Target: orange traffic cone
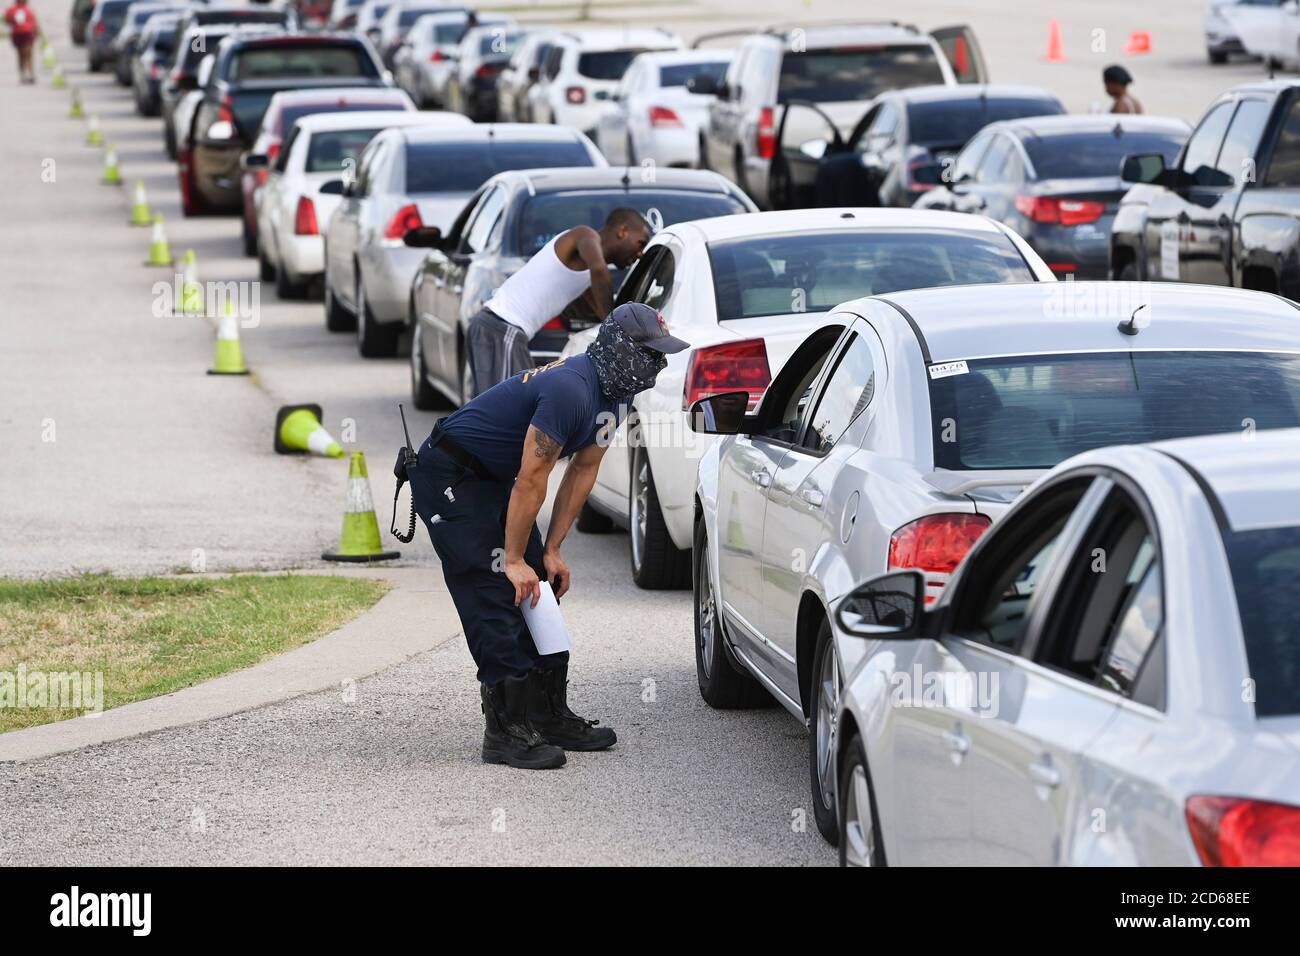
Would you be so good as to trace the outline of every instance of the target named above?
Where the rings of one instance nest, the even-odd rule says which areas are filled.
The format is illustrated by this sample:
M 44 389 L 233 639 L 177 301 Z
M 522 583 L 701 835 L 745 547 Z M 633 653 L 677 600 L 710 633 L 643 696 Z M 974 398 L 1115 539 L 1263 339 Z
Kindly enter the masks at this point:
M 1060 24 L 1056 18 L 1052 18 L 1049 25 L 1049 37 L 1046 58 L 1047 62 L 1064 62 L 1066 58 L 1063 51 L 1063 47 Z
M 1126 55 L 1146 54 L 1151 52 L 1151 37 L 1149 31 L 1139 30 L 1131 33 L 1124 51 Z

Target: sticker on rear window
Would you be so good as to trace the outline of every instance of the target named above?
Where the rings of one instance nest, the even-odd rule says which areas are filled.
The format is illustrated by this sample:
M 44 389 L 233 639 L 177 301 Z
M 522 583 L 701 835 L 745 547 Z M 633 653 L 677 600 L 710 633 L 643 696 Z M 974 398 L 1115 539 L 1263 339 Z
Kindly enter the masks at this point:
M 966 360 L 934 364 L 928 367 L 929 374 L 931 379 L 937 379 L 959 375 L 968 374 L 969 370 Z

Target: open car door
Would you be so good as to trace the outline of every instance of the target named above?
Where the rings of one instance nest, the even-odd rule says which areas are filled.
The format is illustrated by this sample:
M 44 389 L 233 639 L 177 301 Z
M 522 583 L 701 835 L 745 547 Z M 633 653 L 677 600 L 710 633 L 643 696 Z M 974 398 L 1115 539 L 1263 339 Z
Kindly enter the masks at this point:
M 982 52 L 971 28 L 965 24 L 931 29 L 930 34 L 941 47 L 959 84 L 984 84 L 989 82 L 987 70 Z
M 845 145 L 834 121 L 821 107 L 809 101 L 794 100 L 781 104 L 776 136 L 776 148 L 769 177 L 769 205 L 774 209 L 810 208 L 815 206 L 815 186 L 817 170 L 822 158 L 845 149 Z

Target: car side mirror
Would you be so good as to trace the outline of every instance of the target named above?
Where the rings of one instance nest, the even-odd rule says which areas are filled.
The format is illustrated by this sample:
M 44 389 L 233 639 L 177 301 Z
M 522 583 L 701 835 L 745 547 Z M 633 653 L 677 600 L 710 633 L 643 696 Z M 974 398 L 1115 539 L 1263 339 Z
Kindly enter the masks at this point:
M 442 245 L 443 236 L 440 228 L 436 226 L 418 227 L 407 230 L 403 237 L 403 241 L 406 246 L 414 248 L 438 248 Z
M 344 195 L 346 192 L 346 185 L 343 179 L 335 179 L 323 183 L 318 189 L 318 193 L 329 195 Z
M 1166 170 L 1163 154 L 1155 153 L 1153 154 L 1132 154 L 1125 156 L 1122 162 L 1120 175 L 1122 180 L 1126 182 L 1155 184 L 1164 181 Z
M 215 63 L 215 56 L 209 53 L 200 63 L 196 75 L 196 89 L 206 88 L 213 71 Z
M 836 624 L 843 633 L 861 638 L 898 640 L 918 638 L 925 607 L 926 582 L 923 574 L 915 569 L 875 577 L 858 586 L 841 600 L 835 611 Z
M 694 94 L 719 96 L 721 86 L 715 77 L 709 74 L 699 74 L 688 79 L 686 85 L 687 90 Z
M 749 399 L 749 393 L 745 391 L 734 391 L 714 395 L 697 401 L 691 407 L 689 420 L 692 431 L 703 434 L 724 435 L 740 433 L 745 420 Z
M 269 167 L 270 163 L 269 157 L 265 154 L 246 154 L 241 157 L 240 164 L 242 169 L 247 170 L 265 169 Z

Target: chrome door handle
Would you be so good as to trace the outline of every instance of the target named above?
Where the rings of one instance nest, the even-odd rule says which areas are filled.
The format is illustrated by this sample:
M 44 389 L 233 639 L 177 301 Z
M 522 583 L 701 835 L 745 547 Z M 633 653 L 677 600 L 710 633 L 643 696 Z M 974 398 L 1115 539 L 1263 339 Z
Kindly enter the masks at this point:
M 943 737 L 944 741 L 948 748 L 956 755 L 963 756 L 969 752 L 970 746 L 970 739 L 958 730 L 956 731 L 943 731 Z
M 762 488 L 768 488 L 771 483 L 771 477 L 767 472 L 760 470 L 755 470 L 750 473 L 750 477 L 753 483 Z
M 1029 775 L 1036 785 L 1050 789 L 1056 788 L 1061 783 L 1061 774 L 1057 769 L 1046 763 L 1037 762 L 1029 765 Z
M 817 489 L 805 489 L 800 492 L 800 498 L 814 508 L 821 508 L 824 502 L 824 496 L 823 492 Z

